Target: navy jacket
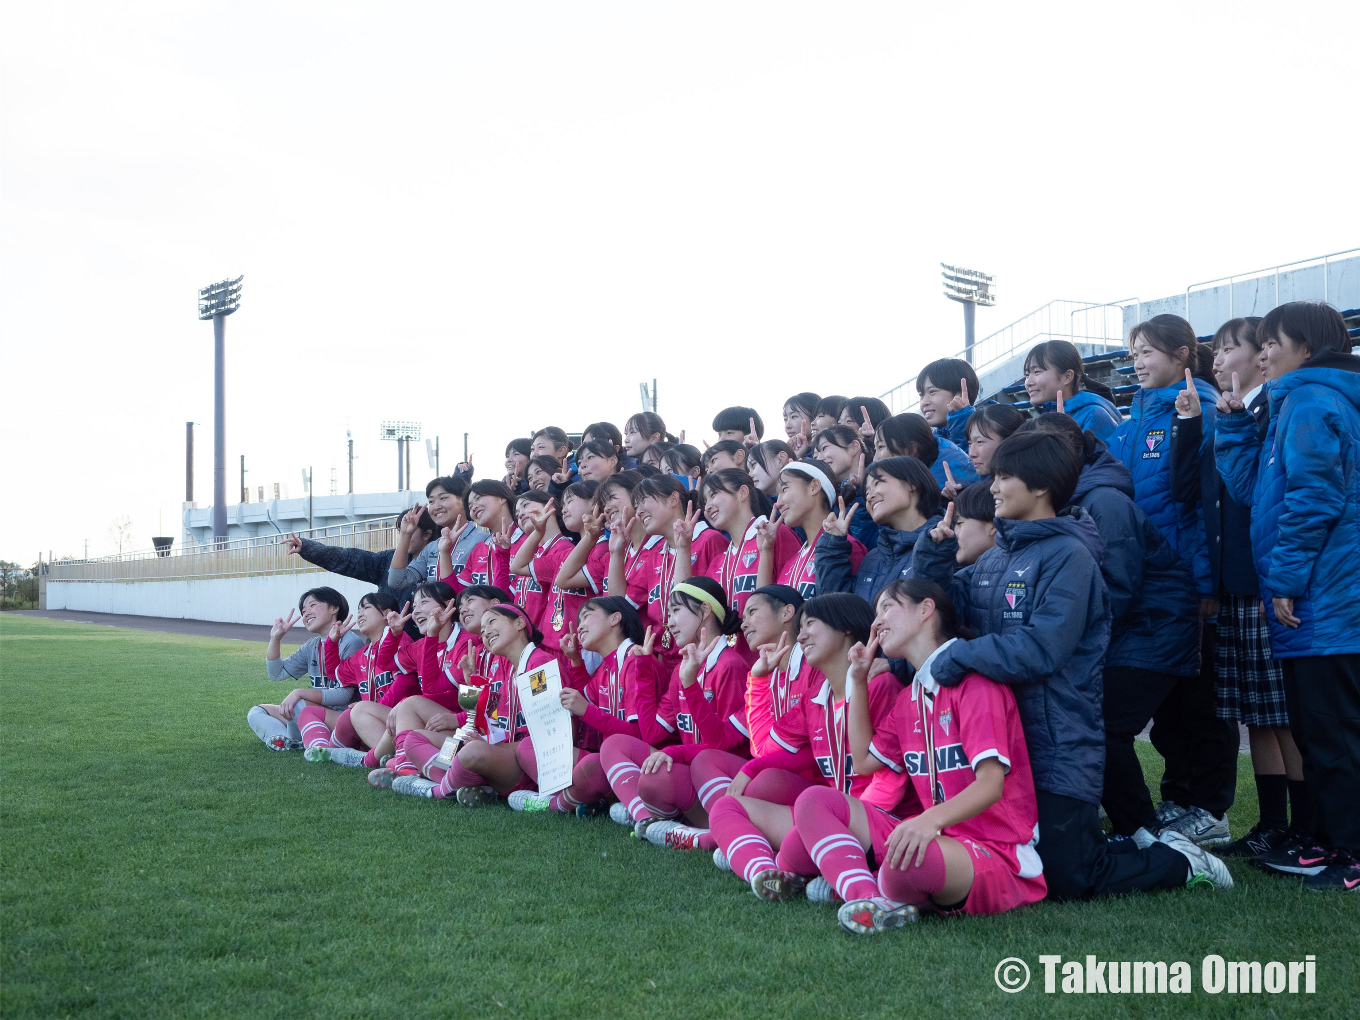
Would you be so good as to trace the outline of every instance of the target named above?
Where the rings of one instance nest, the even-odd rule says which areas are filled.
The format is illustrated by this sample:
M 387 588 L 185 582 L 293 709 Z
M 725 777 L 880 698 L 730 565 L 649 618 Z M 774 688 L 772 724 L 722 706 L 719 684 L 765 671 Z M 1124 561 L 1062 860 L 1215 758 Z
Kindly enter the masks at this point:
M 1106 441 L 1124 420 L 1118 409 L 1108 398 L 1088 390 L 1080 390 L 1070 399 L 1064 399 L 1064 413 L 1071 417 L 1086 431 L 1091 431 L 1099 440 Z M 1056 411 L 1056 401 L 1049 401 L 1034 409 L 1036 414 Z
M 1251 539 L 1269 624 L 1273 657 L 1288 658 L 1360 653 L 1360 356 L 1325 351 L 1270 384 L 1270 423 L 1263 441 L 1251 416 L 1245 412 L 1221 417 L 1215 439 L 1219 470 L 1233 499 L 1252 506 Z M 1284 628 L 1274 616 L 1273 597 L 1292 598 L 1299 628 Z
M 966 453 L 968 451 L 967 424 L 975 409 L 973 405 L 948 412 L 946 425 L 941 428 L 936 428 L 934 431 L 937 438 L 947 440 L 960 448 Z M 954 468 L 951 462 L 951 470 Z
M 1096 439 L 1069 506 L 1079 506 L 1091 515 L 1105 546 L 1099 562 L 1110 598 L 1111 638 L 1104 666 L 1140 668 L 1176 676 L 1195 676 L 1200 672 L 1200 623 L 1195 582 L 1187 566 L 1133 498 L 1134 488 L 1131 472 Z
M 1088 513 L 1069 507 L 1057 517 L 1038 521 L 996 519 L 996 545 L 971 566 L 956 570 L 954 540 L 937 544 L 925 537 L 915 545 L 913 568 L 916 576 L 930 578 L 950 589 L 961 619 L 980 633 L 980 637 L 951 643 L 932 663 L 932 675 L 942 686 L 956 686 L 968 672 L 977 672 L 1013 687 L 1037 788 L 1097 805 L 1102 795 L 1105 758 L 1102 664 L 1110 639 L 1109 597 L 1099 565 L 1103 542 Z
M 953 479 L 965 487 L 979 479 L 967 452 L 948 439 L 941 436 L 937 433 L 938 453 L 936 461 L 930 467 L 932 474 L 942 488 L 947 484 L 948 479 L 944 472 L 944 464 L 948 462 Z
M 878 593 L 894 580 L 911 577 L 913 549 L 918 539 L 924 537 L 942 518 L 938 514 L 922 527 L 909 532 L 887 527 L 879 527 L 877 543 L 864 558 L 857 573 L 852 572 L 850 562 L 850 542 L 845 538 L 828 534 L 819 543 L 816 550 L 816 574 L 819 594 L 834 592 L 853 592 L 872 606 Z

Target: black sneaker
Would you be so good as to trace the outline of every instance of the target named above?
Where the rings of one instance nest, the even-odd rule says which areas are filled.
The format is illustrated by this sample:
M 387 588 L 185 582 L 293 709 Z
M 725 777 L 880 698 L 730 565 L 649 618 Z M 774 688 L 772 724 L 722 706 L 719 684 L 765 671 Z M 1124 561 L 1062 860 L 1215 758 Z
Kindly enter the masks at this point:
M 1294 834 L 1275 850 L 1250 858 L 1249 863 L 1264 870 L 1281 873 L 1312 876 L 1317 874 L 1333 863 L 1335 852 L 1319 846 L 1313 836 L 1306 834 Z
M 1255 857 L 1281 848 L 1288 837 L 1288 830 L 1284 828 L 1263 828 L 1259 822 L 1248 834 L 1236 840 L 1215 848 L 1215 855 L 1222 857 Z
M 1323 892 L 1333 891 L 1344 892 L 1360 892 L 1360 862 L 1351 854 L 1345 851 L 1338 851 L 1332 863 L 1324 869 L 1305 880 L 1303 884 L 1309 890 Z

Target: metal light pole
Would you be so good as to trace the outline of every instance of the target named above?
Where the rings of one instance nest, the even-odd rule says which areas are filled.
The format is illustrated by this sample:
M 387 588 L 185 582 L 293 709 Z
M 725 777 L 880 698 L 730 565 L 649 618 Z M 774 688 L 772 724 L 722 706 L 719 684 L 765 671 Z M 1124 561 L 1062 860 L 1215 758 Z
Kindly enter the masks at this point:
M 409 471 L 409 441 L 420 439 L 422 427 L 420 423 L 401 421 L 385 421 L 380 424 L 380 439 L 384 441 L 396 441 L 398 450 L 398 491 L 405 491 L 408 483 L 407 475 Z
M 227 536 L 225 464 L 224 326 L 225 317 L 239 309 L 243 276 L 234 279 L 220 281 L 200 290 L 198 296 L 199 320 L 213 320 L 214 335 L 215 393 L 214 420 L 214 497 L 212 513 L 212 524 L 214 544 L 224 544 Z
M 186 502 L 193 502 L 194 464 L 194 422 L 186 422 Z
M 353 469 L 354 451 L 354 443 L 351 432 L 347 430 L 348 462 L 348 493 L 354 493 L 354 473 Z
M 995 304 L 994 278 L 986 274 L 941 263 L 945 297 L 963 304 L 965 329 L 965 358 L 972 365 L 975 340 L 975 310 L 977 305 L 991 306 Z

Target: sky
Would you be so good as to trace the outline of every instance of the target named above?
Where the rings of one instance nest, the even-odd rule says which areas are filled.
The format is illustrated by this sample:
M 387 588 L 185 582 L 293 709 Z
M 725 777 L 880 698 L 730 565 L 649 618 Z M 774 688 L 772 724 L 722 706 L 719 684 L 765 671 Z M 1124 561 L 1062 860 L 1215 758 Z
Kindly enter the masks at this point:
M 346 490 L 346 431 L 355 437 L 357 491 L 394 490 L 396 447 L 377 438 L 383 419 L 418 420 L 452 466 L 466 431 L 478 475 L 499 477 L 507 440 L 551 423 L 573 430 L 640 410 L 639 381 L 659 379 L 659 408 L 670 429 L 700 444 L 721 406 L 753 404 L 777 436 L 782 400 L 795 391 L 879 394 L 962 345 L 962 310 L 940 294 L 940 261 L 993 273 L 999 301 L 977 313 L 980 337 L 1058 297 L 1087 301 L 1163 297 L 1193 283 L 1360 245 L 1360 205 L 1344 183 L 1360 160 L 1351 48 L 1360 28 L 1360 4 L 718 3 L 10 3 L 0 15 L 0 559 L 113 552 L 112 520 L 130 517 L 134 547 L 181 530 L 185 421 L 199 422 L 195 471 L 199 505 L 211 502 L 212 326 L 196 318 L 196 289 L 244 273 L 242 308 L 227 321 L 226 440 L 230 502 L 246 456 L 248 486 L 302 495 L 301 468 L 314 466 L 318 494 Z M 412 458 L 418 483 L 430 476 L 421 450 Z

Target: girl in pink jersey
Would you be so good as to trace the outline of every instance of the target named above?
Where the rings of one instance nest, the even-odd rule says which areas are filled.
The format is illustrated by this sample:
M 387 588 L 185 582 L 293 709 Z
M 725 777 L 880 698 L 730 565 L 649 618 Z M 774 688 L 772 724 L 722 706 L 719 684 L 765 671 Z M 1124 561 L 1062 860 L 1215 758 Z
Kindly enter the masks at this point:
M 591 592 L 584 584 L 571 588 L 558 587 L 558 573 L 574 549 L 592 498 L 597 487 L 595 482 L 587 481 L 570 484 L 563 495 L 562 509 L 557 511 L 554 499 L 535 509 L 531 503 L 529 512 L 522 520 L 521 527 L 526 528 L 526 536 L 510 566 L 512 573 L 525 575 L 544 592 L 537 617 L 531 616 L 544 636 L 544 647 L 556 652 L 568 627 Z
M 622 533 L 619 542 L 622 550 L 627 548 L 628 529 L 624 524 L 624 513 L 631 513 L 631 490 L 643 477 L 635 471 L 620 471 L 595 488 L 589 511 L 582 511 L 580 530 L 581 539 L 568 554 L 558 571 L 557 586 L 564 589 L 588 589 L 591 595 L 609 594 L 610 540 L 615 533 Z M 643 532 L 640 524 L 635 524 L 640 542 Z
M 796 589 L 807 600 L 818 594 L 816 582 L 816 547 L 823 537 L 823 528 L 828 516 L 835 520 L 832 510 L 836 503 L 836 491 L 831 469 L 817 459 L 792 462 L 782 470 L 777 483 L 779 498 L 775 505 L 776 518 L 758 526 L 759 556 L 758 586 L 774 583 L 786 584 Z M 779 524 L 802 529 L 807 538 L 796 554 L 776 571 Z M 852 536 L 847 536 L 851 549 L 852 569 L 856 571 L 866 552 L 862 543 Z
M 476 525 L 488 532 L 488 537 L 474 548 L 465 565 L 455 573 L 451 559 L 452 543 L 440 540 L 438 566 L 439 580 L 450 585 L 457 592 L 470 585 L 485 585 L 491 583 L 491 546 L 495 543 L 491 536 L 504 532 L 508 525 L 513 531 L 516 496 L 503 482 L 485 479 L 472 483 L 466 501 L 469 516 Z
M 780 473 L 787 464 L 797 459 L 792 447 L 781 440 L 767 440 L 751 447 L 748 451 L 746 469 L 761 492 L 773 500 L 777 495 L 777 480 Z
M 801 793 L 816 786 L 863 796 L 870 780 L 854 768 L 848 734 L 847 675 L 849 649 L 868 640 L 873 614 L 864 600 L 847 593 L 833 593 L 806 601 L 798 613 L 799 639 L 806 661 L 823 675 L 819 690 L 806 689 L 797 706 L 776 720 L 770 735 L 778 749 L 749 761 L 734 778 L 726 794 L 714 806 L 710 815 L 714 837 L 733 871 L 749 883 L 758 897 L 769 900 L 784 899 L 800 893 L 808 875 L 816 873 L 794 820 L 793 805 Z M 901 685 L 887 668 L 875 675 L 862 699 L 875 726 L 885 725 Z
M 551 497 L 544 491 L 532 489 L 518 496 L 515 511 L 515 526 L 492 536 L 491 559 L 492 584 L 510 591 L 515 603 L 525 609 L 531 620 L 538 621 L 547 597 L 543 587 L 527 571 L 515 572 L 512 565 L 528 540 L 536 514 L 551 502 Z
M 937 652 L 955 639 L 956 625 L 953 604 L 940 586 L 922 579 L 896 580 L 880 593 L 872 641 L 850 650 L 850 739 L 856 771 L 876 775 L 872 783 L 904 794 L 895 813 L 831 789 L 807 790 L 794 806 L 794 820 L 815 865 L 845 901 L 837 917 L 846 930 L 861 934 L 881 932 L 915 920 L 922 909 L 980 914 L 999 913 L 1042 899 L 1047 891 L 1036 846 L 1038 813 L 1026 746 L 1012 690 L 978 674 L 970 674 L 957 687 L 943 688 L 932 681 L 929 668 Z M 911 687 L 899 696 L 887 726 L 880 725 L 867 709 L 866 678 L 878 644 L 888 655 L 906 658 L 917 670 Z

